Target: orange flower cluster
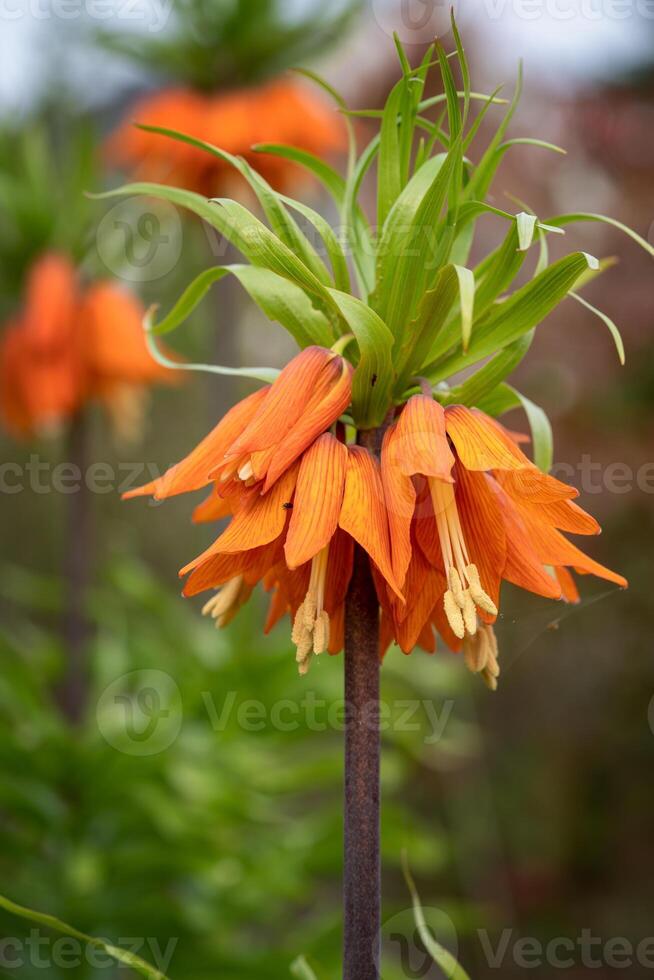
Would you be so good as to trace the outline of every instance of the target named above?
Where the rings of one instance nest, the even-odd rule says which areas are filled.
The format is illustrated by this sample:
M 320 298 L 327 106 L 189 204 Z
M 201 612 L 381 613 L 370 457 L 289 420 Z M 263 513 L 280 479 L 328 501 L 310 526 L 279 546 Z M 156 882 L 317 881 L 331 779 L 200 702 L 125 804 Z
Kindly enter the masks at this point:
M 7 427 L 15 436 L 28 437 L 56 429 L 90 399 L 98 399 L 105 404 L 123 435 L 136 424 L 142 386 L 157 381 L 170 380 L 170 374 L 152 359 L 146 347 L 142 325 L 144 310 L 137 299 L 110 282 L 97 282 L 81 290 L 73 263 L 64 255 L 49 253 L 40 258 L 29 271 L 23 309 L 5 328 L 0 341 L 0 412 Z
M 184 595 L 220 589 L 204 608 L 221 627 L 230 621 L 259 581 L 272 594 L 266 631 L 289 612 L 300 671 L 307 671 L 312 654 L 339 652 L 343 646 L 345 598 L 352 571 L 355 542 L 370 556 L 381 615 L 381 655 L 394 639 L 407 654 L 417 645 L 433 653 L 437 632 L 454 652 L 463 649 L 467 665 L 494 689 L 499 671 L 492 624 L 497 617 L 502 579 L 547 598 L 579 601 L 569 568 L 626 586 L 625 579 L 586 556 L 561 533 L 594 534 L 600 530 L 596 521 L 573 502 L 577 491 L 539 470 L 523 453 L 513 435 L 481 411 L 457 405 L 444 408 L 428 395 L 414 395 L 398 412 L 385 433 L 380 460 L 363 446 L 346 444 L 339 418 L 350 402 L 352 369 L 348 362 L 332 351 L 310 346 L 289 363 L 274 382 L 237 404 L 191 454 L 156 480 L 125 495 L 151 495 L 160 500 L 211 485 L 209 497 L 195 510 L 194 521 L 232 518 L 213 545 L 179 572 L 187 576 Z
M 170 89 L 145 98 L 134 107 L 131 120 L 122 124 L 109 140 L 107 148 L 109 161 L 132 172 L 139 179 L 181 186 L 209 197 L 224 193 L 235 178 L 234 171 L 224 161 L 186 143 L 169 140 L 137 128 L 133 123 L 138 123 L 172 129 L 220 147 L 230 153 L 244 157 L 277 189 L 288 189 L 298 172 L 297 167 L 280 157 L 255 153 L 250 148 L 257 143 L 284 143 L 321 155 L 343 149 L 345 142 L 344 128 L 338 116 L 302 86 L 290 81 L 277 81 L 262 87 L 216 95 L 209 95 L 189 89 Z

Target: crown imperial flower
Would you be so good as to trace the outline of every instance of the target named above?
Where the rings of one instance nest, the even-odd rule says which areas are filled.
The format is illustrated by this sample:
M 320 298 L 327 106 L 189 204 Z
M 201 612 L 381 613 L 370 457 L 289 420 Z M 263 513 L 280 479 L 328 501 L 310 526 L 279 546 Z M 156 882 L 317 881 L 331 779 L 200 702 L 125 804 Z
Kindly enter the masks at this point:
M 147 193 L 189 207 L 241 250 L 246 263 L 204 270 L 161 323 L 148 322 L 152 340 L 177 328 L 214 282 L 233 275 L 266 315 L 281 322 L 303 349 L 274 380 L 233 408 L 192 453 L 159 479 L 126 495 L 152 494 L 159 499 L 209 486 L 209 495 L 194 511 L 195 522 L 230 520 L 211 546 L 182 569 L 185 596 L 218 589 L 203 611 L 225 626 L 259 583 L 271 594 L 266 631 L 288 613 L 300 671 L 305 673 L 314 656 L 343 649 L 347 599 L 354 578 L 355 552 L 366 556 L 378 602 L 380 655 L 394 641 L 407 654 L 417 646 L 434 653 L 438 637 L 494 690 L 500 672 L 495 632 L 503 581 L 550 599 L 576 602 L 579 597 L 572 573 L 592 574 L 623 587 L 626 579 L 585 555 L 565 534 L 595 535 L 599 524 L 573 501 L 578 492 L 548 474 L 552 458 L 551 429 L 544 412 L 506 381 L 528 351 L 534 331 L 565 298 L 576 299 L 608 325 L 622 361 L 625 355 L 616 325 L 577 294 L 587 281 L 609 266 L 578 250 L 550 264 L 547 240 L 577 221 L 609 221 L 654 255 L 650 244 L 616 220 L 583 213 L 557 215 L 543 222 L 529 210 L 510 214 L 486 200 L 504 153 L 523 142 L 552 153 L 560 149 L 535 139 L 504 139 L 520 95 L 521 79 L 490 144 L 477 152 L 481 122 L 505 101 L 471 92 L 465 54 L 454 22 L 452 28 L 464 91 L 455 84 L 452 60 L 437 43 L 413 70 L 402 53 L 402 75 L 380 114 L 380 131 L 360 157 L 347 110 L 351 162 L 345 179 L 317 158 L 289 146 L 267 147 L 281 160 L 299 164 L 320 180 L 338 208 L 353 252 L 351 268 L 336 233 L 311 207 L 278 194 L 263 168 L 191 136 L 168 132 L 178 146 L 230 164 L 247 180 L 261 208 L 261 218 L 225 197 L 208 202 L 197 194 L 154 184 L 129 185 L 114 193 Z M 469 258 L 477 222 L 488 215 L 505 227 L 502 243 L 474 265 Z M 358 199 L 362 181 L 373 162 L 377 162 L 377 236 Z M 520 447 L 528 438 L 510 431 L 499 420 L 507 411 L 523 408 L 530 423 L 533 460 Z M 425 82 L 434 58 L 439 64 L 444 93 L 424 99 Z M 539 251 L 533 274 L 514 286 L 532 247 Z M 320 251 L 294 219 L 299 212 L 323 241 Z M 250 376 L 269 382 L 271 372 L 257 367 Z M 472 125 L 468 120 L 478 99 L 483 104 Z M 429 113 L 440 104 L 444 110 L 437 121 Z
M 148 352 L 142 330 L 143 308 L 135 297 L 109 282 L 97 282 L 81 289 L 73 263 L 65 256 L 57 253 L 47 253 L 34 263 L 28 274 L 23 309 L 6 327 L 0 345 L 0 410 L 7 426 L 14 434 L 24 437 L 57 429 L 77 411 L 86 400 L 97 399 L 105 405 L 122 435 L 131 435 L 140 422 L 140 398 L 144 385 L 172 380 L 172 375 L 158 364 Z

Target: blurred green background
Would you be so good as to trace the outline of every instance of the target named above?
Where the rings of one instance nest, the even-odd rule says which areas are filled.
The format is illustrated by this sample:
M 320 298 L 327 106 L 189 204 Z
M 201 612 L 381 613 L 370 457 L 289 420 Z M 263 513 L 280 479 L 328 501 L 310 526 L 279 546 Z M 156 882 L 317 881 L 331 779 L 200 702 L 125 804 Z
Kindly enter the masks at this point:
M 322 657 L 304 680 L 297 677 L 286 623 L 263 637 L 264 601 L 251 604 L 224 633 L 216 633 L 193 602 L 180 599 L 177 569 L 211 541 L 212 528 L 190 526 L 190 501 L 120 503 L 118 491 L 185 455 L 229 404 L 252 388 L 235 381 L 194 376 L 181 387 L 153 393 L 141 446 L 117 448 L 101 412 L 90 413 L 90 460 L 113 468 L 109 492 L 92 494 L 92 578 L 86 601 L 90 629 L 85 720 L 76 729 L 62 717 L 53 695 L 68 659 L 60 627 L 66 597 L 61 571 L 68 550 L 70 495 L 52 488 L 52 474 L 66 458 L 66 442 L 0 443 L 2 464 L 19 464 L 25 487 L 14 493 L 15 470 L 3 469 L 0 625 L 0 892 L 118 943 L 139 936 L 138 951 L 177 979 L 283 977 L 297 954 L 307 953 L 320 979 L 339 976 L 340 940 L 342 661 Z M 553 418 L 558 473 L 582 490 L 582 502 L 604 525 L 591 554 L 627 575 L 632 587 L 624 594 L 582 580 L 582 605 L 563 608 L 506 589 L 498 632 L 504 667 L 498 694 L 488 694 L 448 652 L 387 655 L 381 678 L 391 721 L 383 737 L 384 978 L 431 976 L 415 948 L 403 966 L 398 932 L 411 931 L 400 857 L 406 849 L 425 907 L 473 978 L 496 976 L 479 929 L 494 948 L 512 930 L 499 976 L 523 976 L 513 945 L 519 937 L 576 939 L 587 929 L 605 943 L 622 936 L 635 945 L 652 935 L 654 687 L 651 635 L 654 515 L 652 291 L 649 259 L 612 230 L 589 225 L 574 235 L 580 248 L 621 261 L 589 289 L 587 297 L 615 318 L 626 336 L 627 366 L 621 370 L 607 337 L 578 305 L 569 303 L 541 329 L 518 382 Z M 82 196 L 121 179 L 102 167 L 97 148 L 139 94 L 182 81 L 223 90 L 273 77 L 288 65 L 318 66 L 356 107 L 380 105 L 395 79 L 393 27 L 418 59 L 444 14 L 423 4 L 370 3 L 326 11 L 311 3 L 195 0 L 171 6 L 115 4 L 100 8 L 20 5 L 1 14 L 4 72 L 0 93 L 0 314 L 9 315 L 19 302 L 27 263 L 47 245 L 67 248 L 90 275 L 124 275 L 145 301 L 169 306 L 217 248 L 194 221 L 162 215 L 172 231 L 156 264 L 133 276 L 103 237 L 107 209 Z M 652 240 L 654 213 L 654 76 L 651 65 L 652 22 L 633 9 L 628 18 L 558 18 L 543 8 L 539 20 L 471 1 L 457 9 L 477 89 L 512 81 L 519 54 L 527 59 L 527 92 L 513 131 L 562 143 L 570 152 L 559 160 L 524 147 L 506 159 L 498 184 L 543 215 L 565 210 L 605 211 Z M 174 343 L 191 359 L 281 365 L 293 349 L 280 327 L 263 322 L 234 287 L 220 286 Z M 127 976 L 124 968 L 56 962 L 53 933 L 35 955 L 28 924 L 0 913 L 0 937 L 23 942 L 20 964 L 6 946 L 0 977 Z M 596 945 L 597 967 L 575 952 L 568 976 L 610 977 L 615 971 Z M 311 185 L 301 191 L 318 209 L 330 210 Z M 552 961 L 531 968 L 532 977 L 552 977 Z M 634 962 L 630 976 L 648 976 L 650 967 Z M 36 462 L 46 463 L 42 485 L 33 476 Z M 489 220 L 488 243 L 500 234 Z

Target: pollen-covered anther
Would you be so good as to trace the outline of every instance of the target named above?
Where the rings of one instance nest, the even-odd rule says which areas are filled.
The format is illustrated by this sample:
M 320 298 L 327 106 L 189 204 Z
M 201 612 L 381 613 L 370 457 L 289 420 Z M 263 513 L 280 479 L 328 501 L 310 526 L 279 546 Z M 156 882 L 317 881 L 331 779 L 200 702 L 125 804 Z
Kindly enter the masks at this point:
M 216 628 L 221 628 L 227 625 L 234 617 L 240 608 L 248 599 L 253 589 L 244 582 L 243 577 L 239 575 L 229 580 L 203 607 L 202 614 L 210 616 L 215 622 Z
M 453 632 L 457 638 L 462 639 L 465 635 L 465 626 L 463 616 L 459 606 L 452 591 L 449 588 L 444 595 L 444 611 L 449 624 Z
M 481 585 L 478 570 L 475 564 L 471 563 L 465 567 L 465 573 L 469 586 L 469 591 L 475 605 L 491 616 L 496 616 L 498 611 L 496 605 L 484 590 Z
M 309 586 L 304 600 L 298 608 L 294 621 L 291 637 L 297 648 L 296 659 L 299 665 L 300 675 L 307 672 L 312 653 L 318 655 L 328 650 L 330 634 L 330 622 L 328 614 L 323 607 L 329 545 L 312 558 L 311 572 Z

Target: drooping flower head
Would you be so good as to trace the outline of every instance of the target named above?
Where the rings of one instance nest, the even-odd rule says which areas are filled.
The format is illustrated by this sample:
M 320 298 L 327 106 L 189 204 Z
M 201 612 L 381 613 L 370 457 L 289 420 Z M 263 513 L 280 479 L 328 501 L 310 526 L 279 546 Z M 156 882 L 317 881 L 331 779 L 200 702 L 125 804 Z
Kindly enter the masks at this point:
M 58 429 L 89 400 L 99 400 L 107 407 L 118 427 L 126 435 L 137 423 L 141 398 L 145 386 L 158 381 L 170 381 L 170 375 L 148 353 L 142 326 L 144 311 L 137 298 L 113 283 L 100 281 L 83 288 L 71 260 L 59 253 L 46 253 L 34 264 L 27 277 L 23 307 L 5 327 L 0 338 L 0 411 L 7 428 L 16 436 L 26 438 Z
M 438 45 L 414 71 L 406 66 L 381 115 L 381 133 L 343 179 L 325 165 L 304 160 L 335 197 L 351 243 L 355 285 L 341 244 L 324 220 L 304 205 L 294 205 L 320 234 L 325 249 L 317 250 L 291 216 L 291 202 L 249 173 L 271 227 L 230 201 L 208 202 L 149 184 L 137 189 L 183 202 L 233 241 L 250 264 L 203 272 L 153 334 L 174 330 L 211 284 L 232 273 L 264 312 L 284 325 L 303 349 L 273 381 L 236 405 L 192 453 L 155 481 L 126 495 L 151 494 L 160 499 L 206 487 L 210 492 L 194 511 L 195 522 L 227 521 L 211 546 L 181 570 L 187 597 L 214 589 L 203 610 L 220 626 L 228 624 L 259 582 L 271 596 L 266 631 L 287 614 L 301 672 L 306 672 L 313 656 L 343 649 L 346 603 L 357 548 L 368 558 L 379 605 L 381 656 L 393 641 L 407 654 L 418 645 L 430 653 L 442 644 L 463 654 L 467 666 L 495 689 L 500 667 L 495 629 L 505 582 L 552 600 L 578 601 L 574 574 L 594 575 L 624 587 L 626 579 L 586 555 L 567 535 L 595 535 L 598 523 L 576 504 L 577 491 L 551 476 L 551 430 L 543 411 L 505 382 L 527 351 L 535 328 L 561 301 L 603 268 L 588 254 L 578 251 L 549 264 L 546 239 L 574 220 L 604 220 L 595 215 L 561 215 L 542 223 L 531 213 L 510 214 L 484 202 L 499 163 L 512 143 L 502 142 L 516 99 L 487 150 L 471 156 L 480 125 L 468 122 L 472 101 L 464 52 L 453 24 L 464 89 L 458 96 L 450 59 Z M 476 220 L 488 212 L 507 224 L 504 242 L 474 266 L 469 258 Z M 378 159 L 378 236 L 373 235 L 357 196 L 365 171 Z M 522 406 L 531 424 L 532 459 L 521 446 L 530 440 L 507 429 L 498 417 Z M 422 101 L 426 76 L 434 54 L 439 60 L 445 95 Z M 531 278 L 517 289 L 513 284 L 534 241 L 539 243 L 539 259 Z M 448 131 L 425 115 L 435 102 L 447 103 Z M 494 107 L 496 96 L 482 97 L 484 115 Z M 653 256 L 654 249 L 633 232 L 628 232 Z M 415 139 L 416 130 L 429 133 L 428 141 Z
M 128 118 L 110 138 L 107 148 L 109 162 L 131 172 L 135 178 L 182 186 L 208 197 L 227 196 L 238 188 L 232 168 L 224 161 L 184 142 L 172 143 L 151 132 L 138 128 L 133 123 L 180 131 L 248 161 L 277 189 L 289 191 L 301 176 L 300 169 L 281 157 L 253 152 L 255 144 L 287 144 L 320 156 L 334 154 L 344 149 L 345 133 L 342 121 L 323 101 L 298 82 L 280 80 L 255 88 L 215 94 L 183 88 L 165 90 L 144 98 L 132 108 Z

